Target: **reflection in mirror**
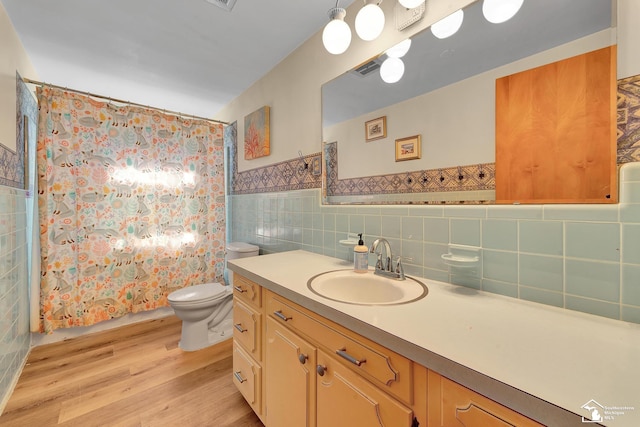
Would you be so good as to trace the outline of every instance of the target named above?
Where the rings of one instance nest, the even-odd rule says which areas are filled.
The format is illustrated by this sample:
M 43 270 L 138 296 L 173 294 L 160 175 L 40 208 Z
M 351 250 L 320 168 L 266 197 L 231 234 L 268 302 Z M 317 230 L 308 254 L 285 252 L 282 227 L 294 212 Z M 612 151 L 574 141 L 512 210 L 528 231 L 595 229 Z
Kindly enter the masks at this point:
M 464 20 L 459 31 L 449 38 L 437 39 L 429 29 L 413 37 L 409 52 L 402 57 L 405 67 L 404 75 L 398 83 L 383 83 L 378 69 L 387 55 L 383 54 L 326 84 L 322 88 L 323 133 L 325 162 L 325 203 L 420 203 L 465 202 L 484 203 L 494 201 L 495 121 L 495 82 L 497 78 L 604 47 L 615 43 L 615 32 L 612 28 L 612 2 L 600 0 L 527 0 L 514 18 L 502 24 L 491 24 L 482 15 L 482 2 L 478 1 L 464 9 Z M 422 155 L 420 159 L 402 162 L 395 161 L 395 140 L 420 134 L 422 142 Z M 386 119 L 387 137 L 365 142 L 365 122 L 381 117 Z

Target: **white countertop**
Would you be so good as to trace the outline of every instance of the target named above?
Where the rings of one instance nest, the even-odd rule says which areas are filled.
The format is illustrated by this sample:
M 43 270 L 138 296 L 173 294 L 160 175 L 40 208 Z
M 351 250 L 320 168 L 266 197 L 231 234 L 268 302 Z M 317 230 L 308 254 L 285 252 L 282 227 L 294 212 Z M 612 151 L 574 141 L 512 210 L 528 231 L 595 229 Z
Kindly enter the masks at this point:
M 581 416 L 589 417 L 589 412 L 581 407 L 592 399 L 604 407 L 605 421 L 601 424 L 611 426 L 640 426 L 640 325 L 529 302 L 426 279 L 420 279 L 429 287 L 429 294 L 421 300 L 407 304 L 383 306 L 364 306 L 336 302 L 314 294 L 307 287 L 307 280 L 316 274 L 333 270 L 351 268 L 351 264 L 338 259 L 299 250 L 256 257 L 229 260 L 229 268 L 273 291 L 392 349 L 419 363 L 544 423 L 553 424 L 559 420 L 571 419 L 571 424 L 581 425 Z

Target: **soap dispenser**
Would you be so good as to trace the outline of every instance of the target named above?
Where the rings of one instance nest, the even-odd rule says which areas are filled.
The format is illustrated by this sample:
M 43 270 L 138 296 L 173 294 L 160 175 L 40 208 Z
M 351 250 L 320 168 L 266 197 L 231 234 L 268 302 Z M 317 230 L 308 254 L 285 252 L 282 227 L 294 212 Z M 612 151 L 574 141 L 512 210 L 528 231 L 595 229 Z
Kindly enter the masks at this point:
M 369 252 L 368 247 L 364 245 L 364 242 L 362 238 L 362 233 L 358 233 L 359 238 L 358 243 L 354 248 L 354 271 L 360 273 L 366 273 L 368 270 L 368 260 Z

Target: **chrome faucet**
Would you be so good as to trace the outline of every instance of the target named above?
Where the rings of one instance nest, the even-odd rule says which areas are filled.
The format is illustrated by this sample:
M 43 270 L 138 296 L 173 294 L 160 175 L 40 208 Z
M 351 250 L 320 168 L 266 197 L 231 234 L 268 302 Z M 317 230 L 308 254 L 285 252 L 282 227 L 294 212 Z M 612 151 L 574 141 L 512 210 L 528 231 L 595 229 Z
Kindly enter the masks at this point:
M 385 238 L 379 238 L 373 242 L 370 248 L 370 253 L 373 253 L 377 254 L 377 259 L 375 267 L 374 274 L 377 274 L 401 280 L 405 280 L 404 272 L 400 257 L 399 256 L 395 269 L 393 265 L 393 257 L 390 244 Z M 380 243 L 384 244 L 382 251 L 377 251 Z

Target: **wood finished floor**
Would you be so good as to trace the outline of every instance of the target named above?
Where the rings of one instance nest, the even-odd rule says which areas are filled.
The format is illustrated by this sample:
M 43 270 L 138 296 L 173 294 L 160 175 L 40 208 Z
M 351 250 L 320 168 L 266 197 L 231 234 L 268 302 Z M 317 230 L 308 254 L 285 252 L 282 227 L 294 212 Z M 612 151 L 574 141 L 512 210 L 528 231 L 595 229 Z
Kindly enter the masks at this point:
M 232 339 L 196 352 L 183 352 L 178 346 L 181 328 L 180 320 L 172 316 L 34 348 L 20 377 L 17 386 L 0 418 L 0 426 L 83 426 L 161 426 L 264 427 L 232 382 Z

